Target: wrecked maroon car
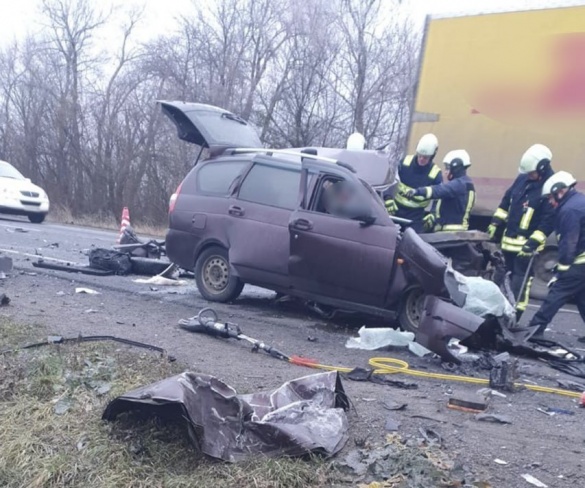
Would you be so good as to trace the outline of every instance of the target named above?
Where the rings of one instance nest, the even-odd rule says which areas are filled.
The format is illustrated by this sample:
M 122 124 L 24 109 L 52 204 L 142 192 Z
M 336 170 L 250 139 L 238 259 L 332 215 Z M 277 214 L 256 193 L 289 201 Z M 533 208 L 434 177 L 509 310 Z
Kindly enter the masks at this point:
M 397 317 L 402 327 L 412 330 L 417 328 L 426 295 L 448 296 L 443 279 L 449 261 L 435 248 L 474 247 L 473 238 L 450 233 L 421 237 L 410 229 L 403 230 L 387 213 L 377 190 L 396 184 L 395 169 L 387 153 L 380 151 L 352 151 L 328 148 L 314 148 L 281 150 L 263 149 L 255 131 L 246 121 L 220 108 L 201 104 L 159 101 L 162 111 L 176 125 L 179 138 L 207 149 L 210 157 L 194 166 L 171 199 L 166 247 L 169 259 L 183 269 L 194 270 L 197 286 L 203 297 L 211 301 L 226 302 L 236 299 L 246 283 L 339 309 L 387 317 Z M 472 260 L 466 264 L 476 275 L 485 269 L 487 260 L 478 250 L 470 254 Z M 432 246 L 424 238 L 434 241 Z

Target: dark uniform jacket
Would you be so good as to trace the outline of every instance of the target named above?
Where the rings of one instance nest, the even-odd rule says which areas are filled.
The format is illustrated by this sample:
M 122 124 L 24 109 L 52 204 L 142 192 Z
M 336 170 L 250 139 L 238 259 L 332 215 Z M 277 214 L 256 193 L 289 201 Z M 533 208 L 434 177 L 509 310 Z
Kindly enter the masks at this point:
M 562 272 L 568 270 L 572 264 L 585 264 L 585 195 L 572 189 L 562 200 L 556 211 L 556 218 L 555 229 L 557 236 L 559 245 L 558 249 L 559 255 L 559 262 L 557 266 L 557 270 Z
M 542 188 L 546 180 L 555 173 L 550 167 L 548 173 L 537 181 L 531 181 L 526 174 L 519 175 L 511 186 L 506 192 L 499 206 L 494 215 L 494 219 L 505 221 L 506 225 L 501 245 L 503 251 L 518 253 L 530 238 L 538 243 L 539 247 L 544 245 L 547 237 L 554 230 L 554 210 L 547 200 L 542 198 Z
M 418 197 L 414 199 L 409 199 L 405 196 L 408 190 L 442 183 L 442 176 L 440 168 L 431 161 L 426 166 L 420 166 L 416 160 L 416 156 L 409 155 L 404 158 L 399 167 L 399 172 L 400 182 L 397 193 L 394 198 L 398 208 L 396 216 L 402 218 L 414 221 L 412 227 L 417 231 L 422 231 L 422 221 L 425 215 L 425 208 L 429 205 L 430 198 Z
M 435 200 L 438 200 L 435 211 L 437 226 L 435 230 L 448 231 L 458 231 L 467 230 L 469 226 L 469 216 L 475 202 L 475 189 L 471 178 L 467 175 L 463 175 L 440 185 L 429 186 L 425 188 L 427 198 Z

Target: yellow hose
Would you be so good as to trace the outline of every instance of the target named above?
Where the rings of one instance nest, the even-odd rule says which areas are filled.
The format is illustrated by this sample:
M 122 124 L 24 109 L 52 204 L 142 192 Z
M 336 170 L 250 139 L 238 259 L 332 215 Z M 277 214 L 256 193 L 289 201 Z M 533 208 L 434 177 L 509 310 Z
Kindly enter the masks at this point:
M 489 379 L 437 373 L 433 373 L 411 369 L 407 362 L 399 359 L 386 357 L 376 357 L 369 360 L 369 365 L 374 368 L 373 374 L 405 374 L 418 377 L 460 382 L 479 385 L 489 385 Z M 532 391 L 555 394 L 573 398 L 580 398 L 582 393 L 556 388 L 546 387 L 522 383 L 515 383 L 514 386 L 518 388 L 525 388 Z M 352 368 L 337 366 L 324 365 L 302 358 L 293 357 L 291 360 L 292 363 L 306 366 L 318 369 L 348 373 L 353 370 Z

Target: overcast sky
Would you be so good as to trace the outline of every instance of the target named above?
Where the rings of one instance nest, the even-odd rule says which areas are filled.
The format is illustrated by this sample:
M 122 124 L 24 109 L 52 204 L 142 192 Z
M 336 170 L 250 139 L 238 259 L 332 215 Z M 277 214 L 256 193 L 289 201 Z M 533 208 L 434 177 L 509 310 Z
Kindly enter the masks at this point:
M 402 0 L 411 7 L 414 15 L 420 19 L 427 13 L 438 15 L 456 15 L 533 8 L 540 8 L 575 5 L 585 5 L 585 0 Z M 173 29 L 175 25 L 174 21 L 178 16 L 189 13 L 192 9 L 192 0 L 94 0 L 97 4 L 106 7 L 113 6 L 117 9 L 127 9 L 135 7 L 144 7 L 144 13 L 143 20 L 137 32 L 137 40 L 145 40 Z M 42 29 L 39 12 L 43 0 L 0 0 L 0 46 L 5 45 L 14 39 L 22 38 L 28 32 L 36 32 Z M 112 16 L 109 27 L 114 33 L 117 29 L 117 20 L 122 16 Z M 195 0 L 199 2 L 212 2 L 215 0 Z M 392 0 L 387 0 L 390 6 Z

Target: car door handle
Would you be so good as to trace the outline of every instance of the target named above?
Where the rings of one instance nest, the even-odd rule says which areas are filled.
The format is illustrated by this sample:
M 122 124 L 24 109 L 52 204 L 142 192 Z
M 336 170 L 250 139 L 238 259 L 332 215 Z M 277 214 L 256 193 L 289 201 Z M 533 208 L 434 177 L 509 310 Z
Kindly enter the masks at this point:
M 245 212 L 244 213 L 244 209 L 238 206 L 237 206 L 234 205 L 230 206 L 228 211 L 230 215 L 237 216 L 243 216 Z
M 313 223 L 308 220 L 301 218 L 293 221 L 292 224 L 293 228 L 300 230 L 311 230 L 313 227 Z

